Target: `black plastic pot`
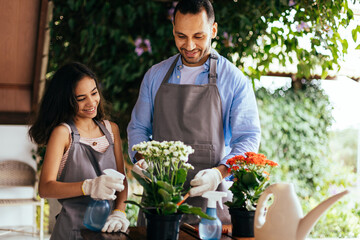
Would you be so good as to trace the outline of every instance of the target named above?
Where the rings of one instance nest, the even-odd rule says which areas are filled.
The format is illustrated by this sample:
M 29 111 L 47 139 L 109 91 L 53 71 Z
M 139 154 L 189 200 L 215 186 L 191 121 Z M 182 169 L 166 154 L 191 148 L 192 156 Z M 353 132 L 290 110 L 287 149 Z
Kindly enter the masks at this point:
M 254 221 L 255 211 L 247 211 L 242 209 L 236 208 L 229 208 L 229 212 L 231 216 L 232 228 L 232 236 L 237 237 L 254 237 Z
M 181 221 L 182 214 L 164 215 L 159 215 L 152 213 L 147 213 L 145 212 L 146 219 L 147 235 L 147 240 L 177 240 L 179 237 L 180 219 Z

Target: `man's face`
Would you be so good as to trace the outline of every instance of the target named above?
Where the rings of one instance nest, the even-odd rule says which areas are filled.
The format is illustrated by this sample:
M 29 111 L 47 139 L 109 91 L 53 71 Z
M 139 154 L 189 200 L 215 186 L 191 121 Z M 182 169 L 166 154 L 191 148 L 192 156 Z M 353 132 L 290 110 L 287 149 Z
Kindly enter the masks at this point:
M 175 23 L 173 26 L 173 32 L 175 39 L 175 43 L 182 57 L 182 60 L 185 65 L 190 67 L 199 66 L 205 63 L 210 53 L 211 39 L 215 37 L 217 33 L 217 23 L 212 24 L 208 22 L 206 11 L 202 10 L 199 14 L 183 14 L 177 11 L 175 18 Z

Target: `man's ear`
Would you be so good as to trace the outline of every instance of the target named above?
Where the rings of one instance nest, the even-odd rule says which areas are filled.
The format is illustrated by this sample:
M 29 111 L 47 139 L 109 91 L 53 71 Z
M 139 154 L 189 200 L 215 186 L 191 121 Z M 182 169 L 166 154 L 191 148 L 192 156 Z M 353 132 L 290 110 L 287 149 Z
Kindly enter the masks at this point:
M 211 37 L 212 39 L 216 37 L 217 35 L 217 26 L 218 28 L 217 22 L 214 22 L 212 26 L 211 33 L 212 34 Z

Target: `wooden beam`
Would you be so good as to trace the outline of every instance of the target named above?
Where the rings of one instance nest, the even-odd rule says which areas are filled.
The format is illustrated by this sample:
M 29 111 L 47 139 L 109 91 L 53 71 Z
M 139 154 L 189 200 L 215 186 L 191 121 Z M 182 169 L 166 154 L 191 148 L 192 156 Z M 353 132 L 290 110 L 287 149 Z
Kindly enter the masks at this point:
M 41 75 L 41 71 L 43 55 L 44 46 L 45 30 L 48 23 L 47 21 L 48 11 L 48 0 L 41 0 L 40 3 L 40 9 L 38 25 L 37 40 L 36 52 L 34 62 L 34 70 L 33 83 L 31 109 L 32 112 L 35 112 L 37 108 L 39 96 L 39 88 Z
M 30 123 L 32 121 L 33 117 L 29 112 L 0 112 L 0 124 L 19 125 L 26 125 Z
M 271 76 L 284 77 L 295 78 L 293 77 L 297 74 L 293 73 L 289 73 L 275 72 L 268 72 L 267 71 L 266 76 Z M 313 75 L 308 79 L 322 79 L 320 75 Z M 336 79 L 336 76 L 328 76 L 324 79 L 328 80 L 332 80 Z

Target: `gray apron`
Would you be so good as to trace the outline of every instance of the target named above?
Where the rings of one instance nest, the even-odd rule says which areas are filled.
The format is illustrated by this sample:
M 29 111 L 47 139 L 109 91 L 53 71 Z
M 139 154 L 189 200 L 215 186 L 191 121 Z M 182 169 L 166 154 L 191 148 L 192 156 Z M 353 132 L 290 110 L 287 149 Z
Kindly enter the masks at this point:
M 184 187 L 185 191 L 190 189 L 189 183 L 200 170 L 212 168 L 218 166 L 224 155 L 224 140 L 222 110 L 221 100 L 218 89 L 216 84 L 217 74 L 216 70 L 217 58 L 216 54 L 210 54 L 210 66 L 209 83 L 202 85 L 184 85 L 167 83 L 170 77 L 181 54 L 179 54 L 165 76 L 155 98 L 153 124 L 153 139 L 159 141 L 181 141 L 188 145 L 191 145 L 195 152 L 189 156 L 189 163 L 194 166 L 194 170 L 189 170 Z M 192 206 L 201 207 L 205 213 L 207 205 L 207 200 L 201 197 L 190 197 L 185 202 Z M 217 208 L 217 214 L 223 224 L 231 224 L 228 208 L 224 205 L 224 209 Z M 223 198 L 223 202 L 231 201 L 232 195 L 222 180 L 216 191 L 224 191 L 228 193 L 227 198 Z M 181 221 L 190 224 L 197 224 L 200 220 L 197 216 L 191 215 L 184 215 Z M 144 224 L 143 219 L 139 220 L 140 225 Z M 141 218 L 141 213 L 138 218 Z
M 70 148 L 68 158 L 64 168 L 58 180 L 62 182 L 78 182 L 87 179 L 93 179 L 101 175 L 103 170 L 108 168 L 117 169 L 114 151 L 114 144 L 110 134 L 104 125 L 96 120 L 94 120 L 106 137 L 109 143 L 108 149 L 103 153 L 98 152 L 88 145 L 79 142 L 80 136 L 74 123 L 70 122 L 69 124 L 72 130 L 71 136 L 72 138 L 72 144 Z M 50 239 L 53 240 L 66 240 L 83 239 L 80 234 L 80 229 L 85 229 L 83 222 L 85 211 L 91 199 L 88 195 L 58 200 L 62 206 L 61 211 L 57 217 L 53 232 Z M 109 201 L 112 208 L 113 201 Z

